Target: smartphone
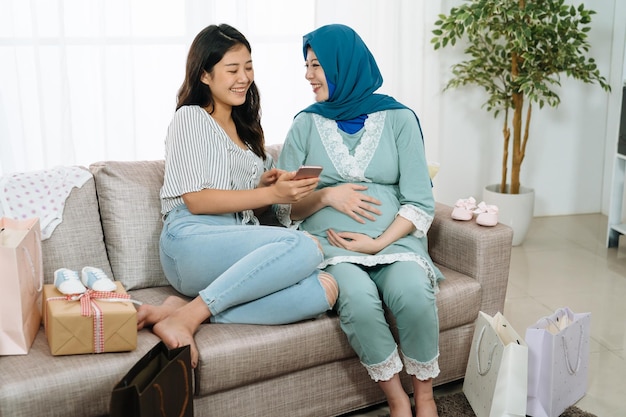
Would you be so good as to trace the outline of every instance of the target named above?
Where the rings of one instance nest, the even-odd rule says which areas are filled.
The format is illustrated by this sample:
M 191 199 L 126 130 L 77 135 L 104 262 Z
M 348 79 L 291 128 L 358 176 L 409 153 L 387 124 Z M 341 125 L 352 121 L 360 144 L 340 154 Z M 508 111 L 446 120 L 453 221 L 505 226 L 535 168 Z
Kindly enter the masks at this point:
M 322 166 L 308 166 L 304 165 L 299 168 L 294 177 L 293 180 L 296 180 L 308 178 L 318 177 L 321 173 L 323 169 Z

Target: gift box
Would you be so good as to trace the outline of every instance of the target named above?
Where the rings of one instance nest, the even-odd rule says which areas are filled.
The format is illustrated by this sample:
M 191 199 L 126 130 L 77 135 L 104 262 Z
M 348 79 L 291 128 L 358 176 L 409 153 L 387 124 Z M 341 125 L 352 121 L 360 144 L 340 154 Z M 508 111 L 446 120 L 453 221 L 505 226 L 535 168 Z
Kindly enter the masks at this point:
M 130 301 L 123 301 L 130 298 L 120 282 L 116 282 L 117 290 L 113 292 L 101 292 L 89 290 L 85 293 L 71 296 L 64 295 L 57 290 L 54 285 L 44 285 L 43 294 L 43 314 L 45 331 L 52 355 L 65 355 L 76 354 L 131 351 L 135 349 L 137 344 L 137 328 L 136 309 Z

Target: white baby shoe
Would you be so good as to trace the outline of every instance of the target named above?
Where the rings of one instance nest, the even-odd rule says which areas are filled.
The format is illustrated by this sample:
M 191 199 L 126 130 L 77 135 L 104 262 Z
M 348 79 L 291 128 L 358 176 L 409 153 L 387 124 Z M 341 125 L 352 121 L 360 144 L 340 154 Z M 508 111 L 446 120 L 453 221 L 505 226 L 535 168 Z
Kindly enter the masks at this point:
M 98 268 L 87 266 L 82 269 L 82 283 L 87 287 L 93 290 L 98 291 L 108 292 L 115 291 L 117 288 L 116 284 L 104 273 L 104 271 Z
M 82 294 L 88 289 L 82 284 L 78 274 L 78 272 L 71 270 L 67 268 L 60 268 L 55 271 L 54 276 L 54 284 L 57 289 L 62 293 L 67 295 L 76 294 Z

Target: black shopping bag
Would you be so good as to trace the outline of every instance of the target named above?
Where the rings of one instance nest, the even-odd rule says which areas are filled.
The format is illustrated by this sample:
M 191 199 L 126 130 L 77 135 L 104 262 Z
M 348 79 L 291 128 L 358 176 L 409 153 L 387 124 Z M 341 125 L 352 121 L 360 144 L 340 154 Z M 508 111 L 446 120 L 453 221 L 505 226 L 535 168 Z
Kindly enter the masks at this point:
M 113 388 L 110 404 L 110 417 L 193 417 L 193 394 L 190 350 L 189 346 L 169 350 L 163 342 L 159 342 L 135 364 L 132 368 Z

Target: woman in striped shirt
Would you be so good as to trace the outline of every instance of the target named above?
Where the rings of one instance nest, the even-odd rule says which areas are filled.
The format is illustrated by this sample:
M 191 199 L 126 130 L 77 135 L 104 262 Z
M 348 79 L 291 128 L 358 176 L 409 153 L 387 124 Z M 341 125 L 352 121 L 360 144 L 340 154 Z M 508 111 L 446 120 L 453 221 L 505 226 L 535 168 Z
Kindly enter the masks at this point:
M 143 305 L 138 310 L 138 328 L 153 324 L 153 330 L 170 348 L 191 345 L 193 367 L 197 366 L 198 354 L 193 337 L 202 322 L 208 321 L 216 323 L 283 324 L 313 318 L 332 308 L 337 297 L 338 289 L 333 277 L 317 268 L 324 258 L 316 239 L 303 232 L 286 228 L 260 225 L 258 217 L 265 209 L 274 209 L 282 223 L 289 224 L 287 205 L 301 200 L 315 189 L 318 178 L 292 180 L 295 173 L 274 169 L 272 158 L 265 153 L 263 132 L 260 123 L 259 94 L 255 84 L 250 45 L 242 34 L 227 24 L 208 26 L 195 37 L 188 54 L 185 79 L 178 93 L 177 108 L 167 132 L 165 155 L 165 176 L 161 196 L 164 225 L 160 239 L 160 258 L 167 279 L 178 292 L 193 299 L 189 302 L 180 297 L 169 297 L 161 306 Z

